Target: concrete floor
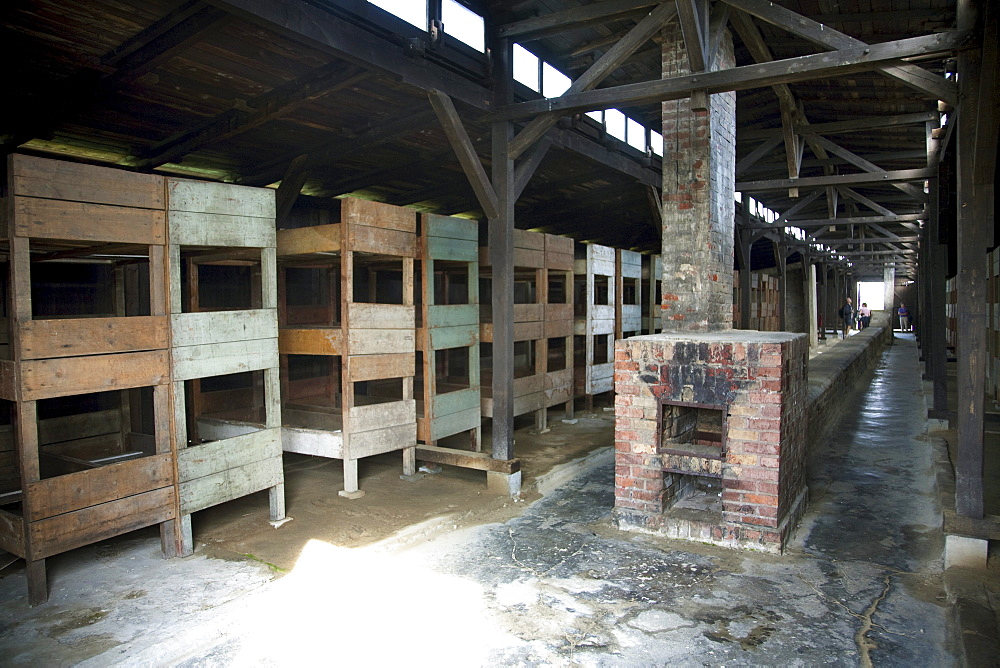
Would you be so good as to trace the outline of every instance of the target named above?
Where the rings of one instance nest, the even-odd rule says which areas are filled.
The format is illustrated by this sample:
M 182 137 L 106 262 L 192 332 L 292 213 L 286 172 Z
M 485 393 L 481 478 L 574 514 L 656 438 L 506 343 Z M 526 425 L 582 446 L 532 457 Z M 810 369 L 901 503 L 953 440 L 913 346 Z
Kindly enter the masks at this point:
M 577 462 L 525 470 L 543 471 L 521 503 L 481 496 L 482 483 L 467 472 L 447 472 L 404 486 L 393 467 L 363 473 L 370 497 L 390 488 L 396 503 L 417 506 L 421 521 L 396 530 L 376 505 L 337 506 L 335 481 L 316 482 L 324 462 L 294 461 L 288 472 L 289 514 L 297 519 L 279 528 L 255 529 L 266 509 L 230 504 L 213 519 L 196 519 L 197 555 L 186 559 L 161 560 L 155 531 L 141 532 L 76 551 L 52 562 L 50 603 L 31 609 L 26 604 L 24 576 L 15 564 L 0 573 L 0 665 L 284 665 L 400 661 L 420 665 L 586 664 L 955 665 L 958 659 L 949 642 L 949 609 L 943 585 L 940 516 L 934 484 L 934 462 L 944 441 L 928 437 L 916 346 L 911 336 L 899 336 L 858 390 L 851 407 L 823 443 L 815 444 L 808 510 L 784 556 L 740 552 L 615 530 L 609 520 L 613 501 L 612 422 L 610 412 L 584 418 L 576 425 L 555 424 L 550 434 L 517 433 L 518 453 L 570 450 Z M 365 532 L 367 507 L 378 521 L 369 536 L 351 536 L 350 527 Z M 343 531 L 335 531 L 344 507 L 354 512 Z

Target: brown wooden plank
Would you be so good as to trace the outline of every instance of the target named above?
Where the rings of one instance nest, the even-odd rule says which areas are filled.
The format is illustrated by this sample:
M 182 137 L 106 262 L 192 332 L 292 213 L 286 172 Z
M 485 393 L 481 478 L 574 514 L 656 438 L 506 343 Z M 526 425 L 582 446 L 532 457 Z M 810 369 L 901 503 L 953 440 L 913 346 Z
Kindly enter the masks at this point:
M 162 176 L 136 173 L 117 169 L 87 165 L 24 155 L 12 155 L 13 194 L 34 197 L 151 209 L 164 209 L 164 180 Z
M 520 459 L 493 459 L 489 454 L 457 450 L 449 448 L 425 445 L 418 445 L 416 455 L 419 460 L 464 468 L 510 474 L 520 471 Z
M 338 224 L 333 224 L 282 230 L 278 230 L 276 236 L 277 256 L 282 257 L 311 254 L 323 252 L 328 253 L 341 251 L 342 226 Z
M 361 225 L 353 225 L 348 228 L 348 237 L 347 244 L 351 250 L 383 255 L 392 255 L 406 257 L 417 257 L 419 253 L 416 235 L 410 232 L 391 229 L 386 229 Z
M 167 382 L 169 378 L 169 354 L 165 351 L 144 352 L 44 360 L 30 360 L 21 364 L 22 399 L 29 400 L 155 385 Z
M 89 544 L 172 519 L 176 517 L 175 488 L 170 486 L 41 520 L 29 524 L 29 531 L 32 559 L 41 559 Z
M 351 328 L 348 332 L 348 338 L 347 349 L 350 355 L 378 355 L 392 353 L 403 353 L 415 351 L 415 330 L 403 329 L 392 329 L 388 330 Z
M 21 516 L 6 511 L 0 510 L 0 549 L 4 550 L 23 558 L 26 554 L 24 539 L 24 522 Z
M 280 354 L 329 355 L 343 355 L 343 337 L 342 330 L 338 328 L 280 328 L 278 334 L 278 345 Z
M 14 235 L 26 237 L 82 241 L 109 242 L 148 245 L 161 245 L 165 243 L 165 212 L 156 210 L 19 196 L 14 198 Z
M 163 316 L 137 316 L 110 318 L 81 318 L 53 320 L 33 320 L 20 323 L 21 358 L 25 360 L 163 349 L 167 348 L 167 318 Z
M 413 209 L 382 203 L 354 198 L 344 198 L 341 202 L 341 222 L 345 222 L 350 224 L 394 230 L 416 234 L 417 212 Z
M 32 523 L 48 518 L 169 486 L 174 485 L 173 457 L 168 453 L 108 465 L 89 470 L 42 480 L 27 485 L 27 493 L 37 499 L 43 499 L 43 503 L 32 504 L 28 517 Z
M 18 364 L 12 360 L 0 360 L 0 399 L 11 401 L 15 401 L 19 399 L 17 389 L 20 383 L 18 375 Z
M 352 357 L 350 365 L 348 380 L 352 382 L 357 382 L 389 378 L 410 377 L 415 375 L 415 353 L 392 353 L 390 354 L 375 354 Z

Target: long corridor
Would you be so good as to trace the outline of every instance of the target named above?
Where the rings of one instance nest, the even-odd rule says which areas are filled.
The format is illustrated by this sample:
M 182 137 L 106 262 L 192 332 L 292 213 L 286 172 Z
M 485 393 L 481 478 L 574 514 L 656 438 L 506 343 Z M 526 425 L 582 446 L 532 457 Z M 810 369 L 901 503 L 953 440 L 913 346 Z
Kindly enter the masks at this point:
M 932 466 L 935 443 L 924 436 L 924 408 L 916 346 L 911 336 L 898 335 L 875 369 L 859 383 L 851 404 L 822 443 L 813 444 L 809 507 L 784 556 L 738 551 L 617 530 L 612 526 L 613 460 L 610 446 L 589 459 L 590 467 L 510 520 L 420 535 L 419 527 L 390 541 L 351 550 L 313 539 L 289 574 L 253 587 L 220 570 L 239 566 L 207 558 L 198 562 L 226 579 L 196 583 L 179 571 L 163 590 L 149 586 L 138 600 L 111 575 L 98 591 L 66 578 L 63 582 L 87 609 L 105 615 L 72 632 L 83 648 L 86 637 L 108 649 L 76 656 L 91 665 L 294 665 L 403 662 L 417 666 L 534 665 L 737 665 L 948 666 L 958 663 L 948 644 L 947 612 L 942 583 L 942 545 Z M 0 617 L 0 655 L 31 663 L 32 647 L 53 647 L 45 615 L 70 613 L 65 607 L 33 610 L 36 628 L 24 621 L 3 631 L 6 614 Z M 151 540 L 127 545 L 103 573 L 128 573 L 143 559 L 159 573 L 174 562 L 157 562 Z M 212 599 L 193 592 L 182 610 L 170 606 L 177 593 L 178 577 L 184 586 L 230 587 Z M 63 636 L 59 640 L 65 663 L 75 663 Z M 147 619 L 145 633 L 135 630 L 141 619 Z

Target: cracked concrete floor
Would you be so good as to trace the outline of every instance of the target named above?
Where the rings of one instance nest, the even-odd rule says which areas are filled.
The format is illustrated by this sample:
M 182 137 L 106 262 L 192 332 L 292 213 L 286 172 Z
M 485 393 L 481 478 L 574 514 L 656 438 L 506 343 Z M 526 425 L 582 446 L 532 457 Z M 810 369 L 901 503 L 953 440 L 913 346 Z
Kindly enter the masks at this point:
M 616 530 L 611 524 L 613 472 L 611 449 L 589 459 L 585 471 L 516 515 L 480 525 L 456 526 L 348 549 L 318 540 L 307 543 L 290 573 L 272 581 L 261 564 L 203 559 L 206 568 L 216 568 L 215 579 L 186 594 L 186 611 L 134 607 L 153 595 L 102 602 L 100 589 L 77 610 L 127 623 L 130 615 L 146 615 L 150 632 L 124 643 L 95 633 L 91 642 L 107 644 L 87 664 L 222 666 L 404 661 L 416 665 L 854 665 L 952 665 L 957 662 L 948 644 L 946 603 L 941 581 L 941 535 L 938 528 L 931 440 L 923 437 L 923 399 L 913 340 L 897 339 L 812 461 L 811 498 L 807 513 L 784 556 L 733 551 Z M 106 573 L 108 591 L 145 591 L 141 583 L 114 582 L 129 577 L 128 559 L 154 558 L 149 540 L 128 547 Z M 86 637 L 89 618 L 48 621 L 63 643 Z M 23 627 L 0 633 L 4 663 L 37 663 L 40 656 L 7 653 Z M 165 586 L 181 587 L 200 575 L 184 567 Z

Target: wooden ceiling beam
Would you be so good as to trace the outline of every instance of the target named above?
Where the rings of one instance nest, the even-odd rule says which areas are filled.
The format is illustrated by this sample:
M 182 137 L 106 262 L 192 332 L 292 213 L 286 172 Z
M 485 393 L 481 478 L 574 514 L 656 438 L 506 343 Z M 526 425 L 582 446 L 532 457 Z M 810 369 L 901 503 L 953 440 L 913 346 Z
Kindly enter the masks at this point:
M 786 190 L 791 187 L 799 187 L 804 188 L 864 184 L 894 184 L 902 182 L 926 180 L 933 177 L 935 170 L 922 168 L 920 169 L 898 170 L 855 174 L 814 177 L 804 177 L 796 179 L 784 179 L 761 181 L 737 182 L 735 190 L 742 192 L 755 192 L 781 190 Z
M 93 71 L 82 72 L 52 86 L 36 102 L 16 109 L 10 127 L 17 128 L 0 146 L 0 152 L 8 153 L 21 144 L 37 137 L 50 135 L 52 131 L 83 112 L 96 106 L 119 89 L 153 70 L 208 31 L 229 18 L 225 12 L 199 4 L 196 8 L 189 3 L 182 6 L 174 13 L 106 54 L 101 62 L 115 66 L 115 71 L 100 77 Z
M 622 64 L 641 46 L 660 30 L 664 23 L 676 14 L 676 6 L 670 2 L 663 2 L 651 12 L 610 49 L 597 60 L 588 70 L 574 81 L 563 95 L 571 95 L 591 90 Z M 543 114 L 529 122 L 514 138 L 510 144 L 510 157 L 515 160 L 554 125 L 558 122 L 559 114 Z
M 811 42 L 817 45 L 835 50 L 868 46 L 866 43 L 766 0 L 722 0 L 728 4 Z M 958 89 L 953 83 L 918 66 L 899 61 L 879 64 L 875 69 L 926 95 L 935 100 L 942 100 L 954 105 L 958 103 Z
M 382 37 L 368 32 L 324 9 L 304 0 L 204 0 L 255 25 L 293 40 L 319 49 L 329 54 L 370 70 L 374 70 L 424 93 L 437 89 L 453 98 L 480 110 L 486 111 L 491 105 L 492 93 L 489 89 L 424 59 L 407 57 L 402 46 L 396 46 Z
M 498 35 L 503 38 L 514 39 L 520 42 L 526 42 L 569 31 L 587 27 L 596 24 L 601 24 L 639 14 L 648 8 L 657 4 L 662 0 L 606 0 L 583 6 L 500 25 L 497 29 Z
M 481 161 L 450 97 L 440 91 L 435 90 L 427 94 L 430 102 L 486 216 L 491 219 L 500 218 L 500 205 L 497 194 L 489 177 L 486 173 Z
M 925 214 L 904 214 L 892 216 L 878 216 L 808 219 L 788 220 L 778 223 L 769 224 L 765 223 L 749 226 L 755 229 L 770 229 L 788 227 L 810 228 L 815 227 L 823 227 L 847 225 L 862 225 L 884 223 L 891 223 L 921 220 L 925 218 Z
M 677 18 L 683 36 L 689 63 L 689 69 L 693 72 L 700 72 L 706 70 L 709 63 L 707 50 L 708 46 L 708 5 L 707 0 L 675 0 Z
M 870 162 L 824 137 L 817 135 L 813 135 L 813 140 L 825 150 L 844 159 L 850 164 L 872 174 L 886 174 L 887 171 Z M 928 199 L 922 189 L 907 183 L 893 183 L 894 187 L 907 194 L 919 202 L 924 202 Z
M 929 121 L 939 120 L 940 115 L 937 111 L 886 116 L 876 116 L 850 120 L 825 123 L 813 123 L 796 127 L 796 133 L 804 132 L 825 135 L 856 132 L 870 130 L 882 130 L 888 128 L 915 125 L 922 125 Z M 777 129 L 749 130 L 739 133 L 737 141 L 757 141 L 767 139 L 781 132 Z
M 576 93 L 567 93 L 558 98 L 528 101 L 504 106 L 489 114 L 489 120 L 513 120 L 551 113 L 563 115 L 614 107 L 649 104 L 687 97 L 696 90 L 704 90 L 709 94 L 845 75 L 873 69 L 881 63 L 903 58 L 940 57 L 961 48 L 969 37 L 969 31 L 950 31 L 890 42 L 846 49 L 765 63 L 675 77 L 654 81 L 629 84 Z

